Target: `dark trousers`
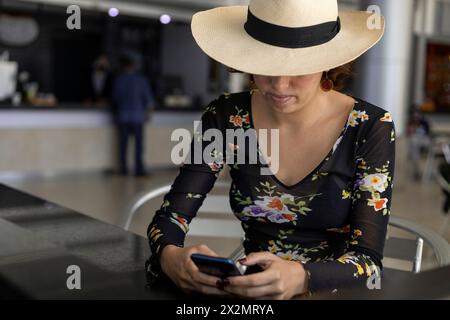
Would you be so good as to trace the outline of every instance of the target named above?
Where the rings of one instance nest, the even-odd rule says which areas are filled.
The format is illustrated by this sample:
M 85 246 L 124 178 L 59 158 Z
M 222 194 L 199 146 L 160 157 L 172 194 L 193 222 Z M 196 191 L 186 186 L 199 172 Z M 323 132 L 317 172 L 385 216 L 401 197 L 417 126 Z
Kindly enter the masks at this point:
M 120 167 L 120 173 L 124 174 L 128 173 L 127 161 L 127 157 L 128 143 L 130 136 L 134 136 L 135 146 L 135 173 L 140 174 L 144 173 L 143 154 L 143 123 L 119 123 L 118 127 L 119 131 Z

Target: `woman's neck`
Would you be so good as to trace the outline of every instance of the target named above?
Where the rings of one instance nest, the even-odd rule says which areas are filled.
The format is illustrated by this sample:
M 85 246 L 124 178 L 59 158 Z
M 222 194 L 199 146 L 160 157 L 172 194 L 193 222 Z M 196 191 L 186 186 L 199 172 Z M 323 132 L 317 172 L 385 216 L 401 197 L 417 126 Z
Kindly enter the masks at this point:
M 324 115 L 325 107 L 328 103 L 331 93 L 325 93 L 320 90 L 309 99 L 303 102 L 297 103 L 295 111 L 287 113 L 277 111 L 274 107 L 270 106 L 259 91 L 255 96 L 255 101 L 257 105 L 262 107 L 263 111 L 272 124 L 273 127 L 286 129 L 287 130 L 297 130 L 301 128 L 309 128 L 318 122 Z

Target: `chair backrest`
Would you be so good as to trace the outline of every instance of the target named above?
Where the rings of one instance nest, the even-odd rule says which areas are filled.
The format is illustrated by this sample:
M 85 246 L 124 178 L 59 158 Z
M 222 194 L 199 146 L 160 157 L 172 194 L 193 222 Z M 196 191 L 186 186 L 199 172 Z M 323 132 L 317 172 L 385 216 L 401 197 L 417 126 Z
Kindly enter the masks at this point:
M 189 236 L 196 236 L 220 237 L 229 238 L 243 238 L 243 231 L 239 221 L 231 214 L 232 210 L 229 203 L 229 199 L 228 195 L 222 194 L 218 195 L 208 194 L 202 205 L 199 209 L 196 217 L 189 226 Z M 149 191 L 140 193 L 136 196 L 128 203 L 123 211 L 122 218 L 120 226 L 127 230 L 129 229 L 132 221 L 141 207 L 149 201 L 160 197 L 170 191 L 170 185 L 166 185 Z M 229 187 L 228 183 L 217 181 L 214 188 Z
M 387 261 L 392 257 L 397 260 L 412 261 L 412 271 L 416 273 L 420 272 L 421 268 L 423 247 L 424 242 L 430 246 L 434 254 L 438 265 L 443 266 L 450 265 L 450 247 L 449 243 L 433 230 L 409 220 L 391 215 L 389 225 L 403 230 L 409 233 L 415 237 L 415 240 L 409 240 L 400 238 L 388 237 L 386 242 L 384 256 Z
M 417 273 L 421 270 L 423 247 L 424 241 L 432 248 L 439 266 L 443 266 L 450 265 L 450 246 L 447 241 L 435 232 L 412 221 L 397 217 L 390 216 L 389 226 L 401 229 L 413 235 L 414 239 L 412 240 L 394 237 L 388 235 L 386 242 L 383 263 L 392 269 L 396 269 L 398 264 L 409 265 L 406 268 L 413 272 Z M 228 195 L 208 195 L 202 205 L 198 212 L 198 216 L 191 222 L 190 227 L 189 235 L 197 235 L 213 237 L 226 237 L 243 239 L 243 232 L 238 219 L 232 219 Z M 139 194 L 127 205 L 123 213 L 121 225 L 124 229 L 128 230 L 133 219 L 140 207 L 149 201 L 159 197 L 167 193 L 170 189 L 171 185 L 166 185 L 159 188 Z M 234 250 L 229 257 L 235 259 L 243 256 L 244 252 L 242 245 Z M 222 182 L 216 182 L 216 187 L 226 187 L 230 185 Z M 404 266 L 399 270 L 405 270 Z

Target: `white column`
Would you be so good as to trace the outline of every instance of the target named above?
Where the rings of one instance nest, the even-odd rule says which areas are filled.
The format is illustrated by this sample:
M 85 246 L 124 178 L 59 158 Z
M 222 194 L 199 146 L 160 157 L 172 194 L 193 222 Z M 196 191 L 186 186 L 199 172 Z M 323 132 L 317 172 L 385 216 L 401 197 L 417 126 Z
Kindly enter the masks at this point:
M 409 107 L 413 100 L 411 96 L 410 81 L 412 61 L 413 15 L 414 17 L 414 0 L 370 0 L 365 2 L 364 10 L 370 5 L 376 5 L 380 7 L 381 13 L 386 18 L 386 30 L 383 39 L 365 55 L 362 65 L 363 69 L 361 72 L 362 90 L 361 98 L 366 100 L 387 110 L 391 113 L 396 126 L 396 130 L 398 135 L 402 134 L 407 120 L 407 115 Z
M 243 73 L 231 73 L 229 74 L 228 87 L 228 92 L 231 93 L 243 92 L 248 85 L 249 80 L 247 75 Z

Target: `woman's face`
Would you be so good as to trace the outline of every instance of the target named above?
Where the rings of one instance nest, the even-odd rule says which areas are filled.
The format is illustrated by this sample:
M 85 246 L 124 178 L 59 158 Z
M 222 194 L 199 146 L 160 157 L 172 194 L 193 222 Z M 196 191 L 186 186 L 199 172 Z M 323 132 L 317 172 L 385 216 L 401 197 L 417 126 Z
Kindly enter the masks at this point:
M 291 113 L 299 110 L 314 97 L 319 91 L 322 72 L 313 74 L 300 76 L 268 76 L 254 75 L 254 79 L 255 83 L 267 105 L 274 109 L 274 111 L 285 113 Z

